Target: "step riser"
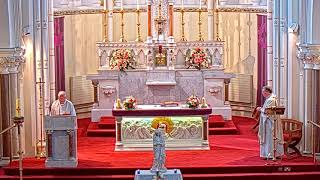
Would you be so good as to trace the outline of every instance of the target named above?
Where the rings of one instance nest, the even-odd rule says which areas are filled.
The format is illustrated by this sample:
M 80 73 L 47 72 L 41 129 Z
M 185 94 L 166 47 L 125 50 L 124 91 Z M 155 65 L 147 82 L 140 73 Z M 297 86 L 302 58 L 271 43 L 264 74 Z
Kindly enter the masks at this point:
M 312 165 L 304 165 L 292 166 L 288 165 L 284 166 L 278 165 L 280 166 L 245 166 L 223 167 L 203 167 L 199 168 L 195 167 L 191 168 L 192 167 L 181 167 L 183 168 L 175 167 L 168 167 L 168 169 L 172 169 L 177 168 L 181 170 L 182 174 L 191 175 L 195 175 L 199 174 L 200 175 L 207 174 L 213 176 L 217 174 L 233 174 L 237 175 L 238 174 L 253 173 L 257 174 L 258 173 L 287 173 L 284 169 L 289 169 L 291 173 L 298 172 L 314 172 L 319 174 L 320 170 L 320 166 Z M 47 169 L 43 168 L 37 169 L 30 168 L 26 168 L 22 171 L 24 175 L 54 175 L 61 176 L 65 175 L 74 176 L 88 175 L 92 174 L 97 175 L 133 175 L 136 169 L 148 169 L 144 167 L 139 168 L 138 166 L 134 168 L 82 168 L 51 168 Z M 4 173 L 7 175 L 18 175 L 19 173 L 18 168 L 4 168 Z
M 115 124 L 98 124 L 99 129 L 115 129 Z
M 88 131 L 87 134 L 88 137 L 115 137 L 116 135 L 116 133 L 114 132 L 92 132 Z

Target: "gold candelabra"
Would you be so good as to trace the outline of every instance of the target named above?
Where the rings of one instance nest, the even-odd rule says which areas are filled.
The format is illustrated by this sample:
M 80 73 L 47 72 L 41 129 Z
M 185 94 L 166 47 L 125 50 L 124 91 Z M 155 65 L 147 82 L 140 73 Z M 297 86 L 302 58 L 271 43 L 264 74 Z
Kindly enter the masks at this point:
M 199 23 L 198 21 L 199 29 L 199 41 L 204 41 L 203 36 L 202 38 L 201 25 L 202 25 L 201 16 L 202 11 L 199 7 L 198 13 L 199 11 Z
M 186 37 L 185 39 L 184 24 L 185 26 L 184 17 L 184 13 L 185 11 L 182 7 L 181 12 L 181 20 L 182 32 L 182 36 L 180 41 L 187 41 Z
M 217 8 L 216 7 L 215 5 L 215 10 L 214 11 L 216 14 L 216 21 L 215 19 L 216 23 L 216 39 L 217 41 L 221 41 L 220 37 L 219 36 L 219 13 Z
M 120 11 L 121 15 L 121 33 L 120 40 L 118 41 L 123 42 L 127 42 L 124 37 L 124 10 L 123 9 Z
M 142 42 L 141 35 L 141 33 L 140 24 L 141 26 L 140 21 L 140 10 L 138 9 L 136 10 L 137 16 L 137 39 L 134 41 L 138 42 Z
M 107 15 L 108 11 L 107 10 L 103 10 L 103 42 L 108 42 L 108 33 L 107 24 L 108 26 Z

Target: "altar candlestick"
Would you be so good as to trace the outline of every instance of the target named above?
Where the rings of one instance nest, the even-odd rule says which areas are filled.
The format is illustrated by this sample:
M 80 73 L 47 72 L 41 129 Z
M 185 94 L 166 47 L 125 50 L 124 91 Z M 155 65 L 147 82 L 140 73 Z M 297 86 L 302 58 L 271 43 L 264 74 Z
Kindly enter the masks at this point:
M 16 117 L 20 117 L 20 100 L 18 99 L 16 99 L 16 111 L 15 115 Z
M 199 0 L 199 8 L 201 11 L 202 6 L 201 8 L 201 1 L 203 0 Z
M 107 0 L 104 0 L 104 10 L 107 10 Z
M 139 4 L 139 0 L 136 1 L 137 5 L 137 10 L 139 10 L 140 9 Z

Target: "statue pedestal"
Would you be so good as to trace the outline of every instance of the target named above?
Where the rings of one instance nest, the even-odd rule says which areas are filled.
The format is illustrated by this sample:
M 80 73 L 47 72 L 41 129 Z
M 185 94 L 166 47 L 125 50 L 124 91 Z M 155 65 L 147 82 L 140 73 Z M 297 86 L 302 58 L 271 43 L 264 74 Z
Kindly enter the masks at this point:
M 47 158 L 45 162 L 45 167 L 77 167 L 78 163 L 77 152 L 77 120 L 75 116 L 45 116 L 45 126 L 46 136 L 47 148 L 46 150 L 47 154 Z
M 134 180 L 144 180 L 157 179 L 157 174 L 156 172 L 152 172 L 149 170 L 137 170 L 136 169 L 135 176 Z M 165 172 L 166 173 L 161 173 L 161 175 L 162 179 L 174 180 L 180 180 L 184 179 L 182 177 L 181 171 L 178 169 L 170 169 Z

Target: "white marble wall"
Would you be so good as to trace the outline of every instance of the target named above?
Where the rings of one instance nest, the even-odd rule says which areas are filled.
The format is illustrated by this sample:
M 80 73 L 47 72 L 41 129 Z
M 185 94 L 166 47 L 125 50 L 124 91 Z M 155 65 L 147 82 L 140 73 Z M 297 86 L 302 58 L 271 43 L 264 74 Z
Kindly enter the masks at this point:
M 223 70 L 217 70 L 209 69 L 205 70 L 186 69 L 182 70 L 156 70 L 152 71 L 144 70 L 129 70 L 125 72 L 121 72 L 113 70 L 103 70 L 99 71 L 99 74 L 88 75 L 87 78 L 91 80 L 99 80 L 99 102 L 97 106 L 92 109 L 92 121 L 98 122 L 101 116 L 110 116 L 115 101 L 118 97 L 123 101 L 126 96 L 134 96 L 137 100 L 137 104 L 156 104 L 165 101 L 175 101 L 184 103 L 190 95 L 195 94 L 200 98 L 205 97 L 207 101 L 213 109 L 214 114 L 220 114 L 224 116 L 226 120 L 231 120 L 231 110 L 230 105 L 225 105 L 224 100 L 224 79 L 229 79 L 233 77 L 233 75 L 224 73 Z

